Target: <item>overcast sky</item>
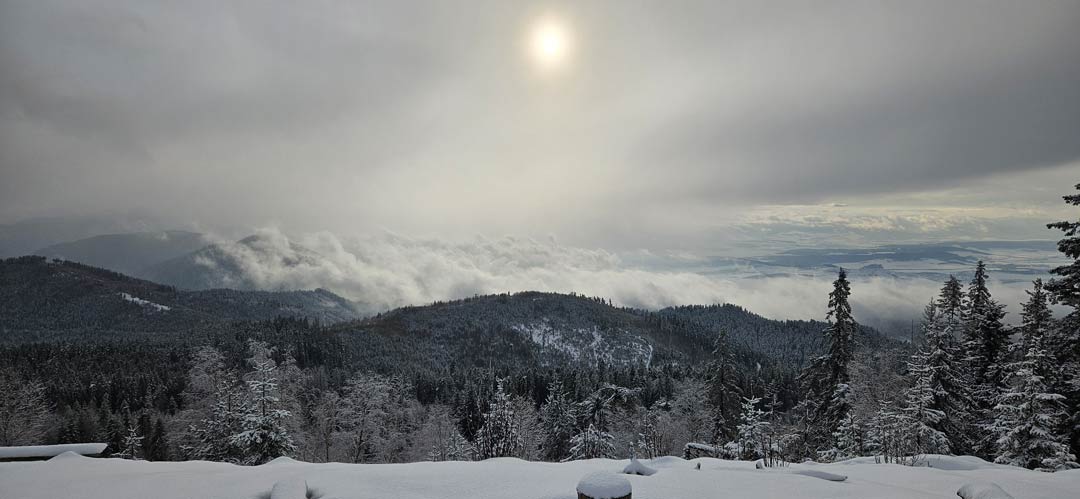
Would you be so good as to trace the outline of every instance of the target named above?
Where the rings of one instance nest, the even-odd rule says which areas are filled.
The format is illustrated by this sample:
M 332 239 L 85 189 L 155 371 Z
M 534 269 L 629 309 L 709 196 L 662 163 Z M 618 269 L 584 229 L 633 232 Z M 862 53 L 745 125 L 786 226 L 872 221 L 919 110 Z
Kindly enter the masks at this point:
M 1080 177 L 1080 1 L 634 2 L 231 2 L 59 1 L 0 1 L 0 224 L 38 216 L 128 212 L 149 213 L 178 225 L 208 228 L 274 226 L 287 230 L 361 234 L 386 229 L 410 234 L 555 236 L 578 246 L 709 249 L 774 231 L 817 231 L 852 244 L 927 238 L 1052 238 L 1039 224 L 1063 216 L 1060 199 Z M 531 36 L 544 23 L 556 25 L 561 35 L 558 61 L 537 60 Z

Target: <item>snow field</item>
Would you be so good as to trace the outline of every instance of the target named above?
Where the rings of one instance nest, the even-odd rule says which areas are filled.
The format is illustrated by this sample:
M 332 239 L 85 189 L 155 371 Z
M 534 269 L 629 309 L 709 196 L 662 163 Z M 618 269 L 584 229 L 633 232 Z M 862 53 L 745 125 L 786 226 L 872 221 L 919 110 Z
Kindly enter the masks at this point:
M 485 499 L 526 498 L 575 499 L 578 482 L 592 472 L 620 472 L 630 461 L 599 459 L 561 463 L 528 462 L 507 457 L 477 462 L 426 462 L 403 464 L 310 464 L 283 458 L 262 466 L 248 467 L 208 462 L 151 462 L 87 458 L 66 453 L 49 461 L 0 463 L 0 495 L 6 499 L 38 499 L 70 497 L 89 499 L 257 499 L 267 499 L 275 484 L 304 481 L 314 499 L 421 499 L 458 498 Z M 1016 499 L 1066 499 L 1080 497 L 1080 470 L 1046 473 L 995 465 L 964 457 L 930 456 L 935 467 L 914 467 L 853 461 L 831 464 L 802 464 L 783 468 L 756 470 L 753 463 L 702 458 L 688 461 L 670 456 L 641 462 L 658 471 L 654 476 L 620 475 L 631 483 L 634 499 L 763 498 L 822 498 L 937 499 L 952 497 L 967 483 L 983 487 L 995 484 Z M 797 473 L 808 471 L 843 475 L 848 477 L 842 483 Z

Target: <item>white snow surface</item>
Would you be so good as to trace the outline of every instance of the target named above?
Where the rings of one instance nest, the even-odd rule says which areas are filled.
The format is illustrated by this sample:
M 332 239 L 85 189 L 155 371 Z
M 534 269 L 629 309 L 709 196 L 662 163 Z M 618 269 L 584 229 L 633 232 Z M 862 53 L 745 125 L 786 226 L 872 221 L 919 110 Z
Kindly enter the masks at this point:
M 108 445 L 105 443 L 78 443 L 74 444 L 46 445 L 28 446 L 0 447 L 0 459 L 23 458 L 40 458 L 53 457 L 68 452 L 76 454 L 93 455 L 99 454 L 103 452 Z
M 118 294 L 125 300 L 155 311 L 159 311 L 159 312 L 172 310 L 170 307 L 139 298 L 125 292 L 122 292 Z
M 969 483 L 964 485 L 957 491 L 957 495 L 963 499 L 1014 499 L 1013 496 L 1004 491 L 1001 487 L 993 483 Z
M 305 480 L 296 478 L 291 478 L 276 482 L 271 490 L 270 499 L 306 499 L 308 490 L 307 485 Z
M 579 482 L 576 487 L 576 492 L 583 494 L 594 499 L 616 499 L 624 497 L 631 494 L 632 489 L 631 482 L 621 475 L 606 471 L 597 471 L 584 476 Z
M 152 462 L 70 456 L 49 461 L 0 463 L 0 495 L 6 499 L 38 499 L 66 497 L 89 499 L 266 499 L 275 484 L 285 480 L 304 480 L 315 499 L 437 499 L 441 498 L 500 499 L 513 497 L 573 499 L 578 481 L 596 471 L 619 473 L 630 461 L 599 459 L 562 463 L 528 462 L 507 457 L 477 462 L 432 462 L 401 464 L 314 464 L 281 460 L 268 465 L 248 467 L 208 462 Z M 1018 499 L 1059 499 L 1076 497 L 1080 487 L 1080 470 L 1046 473 L 984 463 L 965 470 L 853 462 L 830 464 L 794 464 L 787 468 L 755 470 L 754 463 L 703 458 L 687 461 L 673 456 L 641 461 L 660 472 L 652 476 L 620 475 L 632 484 L 634 499 L 745 498 L 843 498 L 922 499 L 954 497 L 964 484 L 994 483 Z M 816 470 L 848 476 L 843 483 L 783 471 Z M 933 456 L 939 463 L 971 459 Z

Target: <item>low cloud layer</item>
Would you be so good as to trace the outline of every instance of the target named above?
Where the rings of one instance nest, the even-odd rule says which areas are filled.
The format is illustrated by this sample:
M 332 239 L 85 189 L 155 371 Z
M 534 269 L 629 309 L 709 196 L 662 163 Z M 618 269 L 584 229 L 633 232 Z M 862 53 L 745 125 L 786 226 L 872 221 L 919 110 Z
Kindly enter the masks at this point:
M 570 247 L 553 240 L 542 241 L 517 238 L 479 238 L 453 242 L 389 234 L 345 242 L 327 232 L 291 239 L 275 229 L 259 230 L 256 245 L 224 244 L 224 248 L 255 286 L 264 289 L 307 289 L 322 287 L 365 304 L 371 311 L 485 294 L 531 290 L 578 293 L 609 298 L 617 304 L 654 309 L 672 305 L 726 303 L 739 304 L 756 313 L 775 319 L 824 319 L 831 276 L 805 277 L 740 278 L 676 271 L 663 271 L 629 265 L 618 255 L 607 251 Z M 926 302 L 939 291 L 941 283 L 925 279 L 866 278 L 853 281 L 853 304 L 857 318 L 867 324 L 894 326 L 917 318 Z M 1023 296 L 1023 285 L 994 283 L 994 295 L 1014 311 Z

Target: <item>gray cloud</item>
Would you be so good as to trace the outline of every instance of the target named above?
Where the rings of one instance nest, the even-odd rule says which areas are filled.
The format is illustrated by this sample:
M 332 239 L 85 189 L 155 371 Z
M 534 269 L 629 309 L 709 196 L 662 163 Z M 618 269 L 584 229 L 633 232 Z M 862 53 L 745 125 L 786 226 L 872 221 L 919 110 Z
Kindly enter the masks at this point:
M 969 185 L 985 176 L 1057 166 L 1076 177 L 1080 145 L 1080 64 L 1074 54 L 1080 45 L 1080 7 L 1074 1 L 829 3 L 603 2 L 545 8 L 517 2 L 190 2 L 163 4 L 128 1 L 62 2 L 0 3 L 0 217 L 7 221 L 30 216 L 139 210 L 205 225 L 275 224 L 305 232 L 363 233 L 383 228 L 430 235 L 555 233 L 580 245 L 702 247 L 735 237 L 723 232 L 738 220 L 721 220 L 735 207 L 833 201 L 841 197 L 920 192 Z M 546 11 L 563 18 L 576 38 L 572 63 L 555 78 L 539 78 L 523 52 L 522 41 L 531 22 Z M 1016 186 L 998 186 L 982 201 L 987 204 Z M 865 204 L 840 213 L 858 223 Z

